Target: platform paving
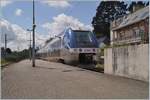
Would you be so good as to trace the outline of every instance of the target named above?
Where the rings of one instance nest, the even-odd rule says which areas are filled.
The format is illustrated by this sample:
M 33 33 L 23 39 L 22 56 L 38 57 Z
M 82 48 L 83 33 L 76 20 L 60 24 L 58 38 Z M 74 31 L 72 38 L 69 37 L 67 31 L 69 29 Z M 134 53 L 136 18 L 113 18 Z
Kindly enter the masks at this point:
M 31 65 L 31 61 L 27 60 L 24 60 L 17 63 L 10 65 L 3 69 L 2 70 L 1 82 L 2 84 L 2 94 L 1 94 L 3 99 L 103 99 L 123 99 L 121 98 L 130 99 L 144 99 L 148 98 L 148 94 L 149 88 L 148 82 L 145 82 L 126 78 L 115 76 L 108 75 L 83 69 L 72 66 L 59 63 L 43 61 L 41 60 L 36 60 L 36 66 L 34 69 Z

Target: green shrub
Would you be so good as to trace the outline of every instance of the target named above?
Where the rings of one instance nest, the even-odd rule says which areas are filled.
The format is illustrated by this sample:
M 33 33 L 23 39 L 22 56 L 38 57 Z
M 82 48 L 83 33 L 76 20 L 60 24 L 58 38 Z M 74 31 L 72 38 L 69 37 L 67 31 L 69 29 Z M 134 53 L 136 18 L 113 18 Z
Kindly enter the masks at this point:
M 25 59 L 29 57 L 29 53 L 27 51 L 23 51 L 21 52 L 14 52 L 10 54 L 7 54 L 4 59 L 7 61 L 15 62 Z

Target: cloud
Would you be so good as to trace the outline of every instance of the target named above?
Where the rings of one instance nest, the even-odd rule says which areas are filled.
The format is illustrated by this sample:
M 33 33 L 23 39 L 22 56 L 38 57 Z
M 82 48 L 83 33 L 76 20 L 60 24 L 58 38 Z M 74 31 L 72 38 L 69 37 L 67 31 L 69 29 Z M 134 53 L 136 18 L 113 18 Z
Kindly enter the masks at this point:
M 53 37 L 53 36 L 58 34 L 62 32 L 66 27 L 71 27 L 72 29 L 76 29 L 89 30 L 93 30 L 92 26 L 83 24 L 83 23 L 78 20 L 78 19 L 71 16 L 68 16 L 64 14 L 59 14 L 58 16 L 54 17 L 53 18 L 53 22 L 51 23 L 46 23 L 42 25 L 42 27 L 47 29 L 48 30 L 51 37 Z
M 11 48 L 12 50 L 16 50 L 20 49 L 18 50 L 28 49 L 29 47 L 29 41 L 28 41 L 30 38 L 30 32 L 28 32 L 24 29 L 18 25 L 14 24 L 11 23 L 4 19 L 2 19 L 0 20 L 1 34 L 1 46 L 4 46 L 4 34 L 7 34 L 8 44 L 8 48 Z M 47 38 L 46 37 L 46 36 L 38 34 L 37 32 L 35 36 L 36 44 L 36 46 L 38 46 L 42 44 L 43 46 L 43 44 Z
M 11 39 L 12 40 L 16 39 L 16 35 L 13 31 L 13 29 L 11 25 L 7 20 L 1 19 L 0 20 L 0 27 L 1 39 L 1 43 L 4 43 L 4 35 L 6 34 L 9 36 L 8 43 Z
M 41 1 L 39 0 L 40 2 L 44 4 L 47 4 L 48 6 L 50 6 L 50 7 L 56 7 L 57 9 L 58 7 L 65 8 L 71 6 L 70 3 L 67 0 L 41 0 Z M 0 0 L 0 7 L 4 7 L 14 2 L 13 0 Z M 28 1 L 32 1 L 32 0 L 28 0 Z M 36 0 L 35 1 L 36 1 Z M 38 1 L 38 0 L 37 0 Z
M 17 16 L 23 15 L 21 14 L 23 13 L 22 9 L 16 9 L 15 14 Z
M 65 8 L 71 6 L 68 1 L 62 0 L 61 1 L 57 0 L 58 1 L 54 0 L 55 1 L 51 0 L 45 0 L 41 1 L 41 2 L 46 4 L 50 6 L 51 7 L 58 7 Z
M 7 5 L 12 3 L 12 1 L 10 0 L 1 0 L 0 3 L 0 7 L 3 7 L 7 6 Z

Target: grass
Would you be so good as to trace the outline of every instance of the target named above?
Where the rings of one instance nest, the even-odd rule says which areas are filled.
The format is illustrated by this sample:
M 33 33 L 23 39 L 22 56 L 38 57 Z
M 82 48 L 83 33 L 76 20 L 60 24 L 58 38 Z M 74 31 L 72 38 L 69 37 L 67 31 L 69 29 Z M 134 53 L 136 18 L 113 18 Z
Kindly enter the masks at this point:
M 1 66 L 3 66 L 7 64 L 11 63 L 11 61 L 8 61 L 4 59 L 1 59 Z
M 1 58 L 1 66 L 4 67 L 6 65 L 11 63 L 20 61 L 29 57 L 29 52 L 26 50 L 19 52 L 14 52 L 10 54 L 8 54 L 4 57 Z
M 104 64 L 98 64 L 97 63 L 96 68 L 104 69 Z

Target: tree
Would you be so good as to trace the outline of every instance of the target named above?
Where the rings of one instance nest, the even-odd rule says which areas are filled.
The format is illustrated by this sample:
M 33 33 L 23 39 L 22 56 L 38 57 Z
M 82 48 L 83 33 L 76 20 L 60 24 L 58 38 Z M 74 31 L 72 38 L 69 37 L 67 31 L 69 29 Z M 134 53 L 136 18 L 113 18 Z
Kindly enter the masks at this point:
M 1 52 L 4 52 L 5 50 L 5 48 L 3 47 L 1 47 Z
M 6 51 L 6 53 L 11 54 L 12 52 L 10 48 L 7 48 Z
M 113 22 L 113 20 L 123 16 L 126 14 L 127 8 L 127 4 L 123 3 L 125 2 L 115 1 L 101 1 L 101 2 L 98 7 L 97 10 L 96 15 L 97 16 L 93 17 L 92 24 L 94 28 L 94 30 L 93 30 L 97 37 L 101 37 L 106 36 L 110 39 L 110 24 L 112 20 Z
M 5 55 L 5 48 L 3 47 L 1 47 L 1 57 L 3 58 Z
M 149 0 L 146 4 L 146 6 L 149 6 Z

